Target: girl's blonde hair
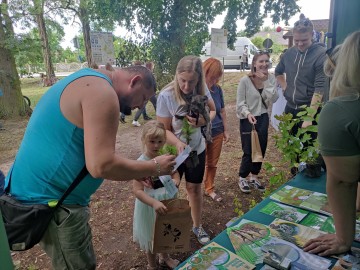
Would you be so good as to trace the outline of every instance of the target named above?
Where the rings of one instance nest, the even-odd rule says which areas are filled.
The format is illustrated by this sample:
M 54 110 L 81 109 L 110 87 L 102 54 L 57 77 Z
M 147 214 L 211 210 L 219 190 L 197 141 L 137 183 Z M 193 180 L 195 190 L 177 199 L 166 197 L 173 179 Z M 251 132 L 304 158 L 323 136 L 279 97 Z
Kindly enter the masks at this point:
M 360 31 L 356 31 L 349 35 L 341 46 L 337 59 L 336 67 L 333 78 L 331 83 L 330 92 L 330 99 L 335 97 L 354 94 L 359 95 L 360 93 L 360 78 L 359 74 L 360 70 Z
M 172 87 L 175 95 L 175 100 L 181 105 L 185 105 L 186 103 L 181 90 L 178 83 L 178 75 L 184 72 L 195 72 L 198 76 L 198 82 L 194 90 L 194 94 L 199 95 L 205 95 L 205 84 L 204 73 L 202 67 L 202 60 L 198 57 L 189 55 L 182 58 L 178 63 L 173 81 L 164 87 L 164 89 Z
M 143 127 L 141 139 L 142 143 L 142 150 L 144 151 L 146 148 L 146 140 L 150 138 L 163 138 L 165 144 L 166 138 L 166 130 L 164 124 L 155 120 L 150 120 L 152 121 L 148 121 Z

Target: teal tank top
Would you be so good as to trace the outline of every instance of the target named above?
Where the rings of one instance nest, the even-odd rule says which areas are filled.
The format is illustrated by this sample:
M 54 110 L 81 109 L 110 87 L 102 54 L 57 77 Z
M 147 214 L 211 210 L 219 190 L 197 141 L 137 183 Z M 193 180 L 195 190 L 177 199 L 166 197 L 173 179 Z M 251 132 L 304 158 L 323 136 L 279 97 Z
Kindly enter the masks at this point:
M 84 145 L 84 133 L 83 129 L 77 127 L 66 119 L 63 115 L 60 109 L 60 98 L 67 85 L 79 78 L 86 76 L 95 76 L 103 78 L 111 84 L 110 80 L 107 76 L 92 69 L 87 68 L 78 71 L 62 79 L 48 90 L 42 97 L 36 106 L 27 127 L 21 144 L 14 163 L 6 179 L 6 187 L 8 184 L 10 173 L 12 171 L 10 191 L 13 196 L 23 203 L 36 204 L 47 204 L 49 201 L 58 200 L 74 180 L 85 164 Z M 103 179 L 97 179 L 88 174 L 66 199 L 63 204 L 71 204 L 84 206 L 89 204 L 90 197 L 102 183 Z

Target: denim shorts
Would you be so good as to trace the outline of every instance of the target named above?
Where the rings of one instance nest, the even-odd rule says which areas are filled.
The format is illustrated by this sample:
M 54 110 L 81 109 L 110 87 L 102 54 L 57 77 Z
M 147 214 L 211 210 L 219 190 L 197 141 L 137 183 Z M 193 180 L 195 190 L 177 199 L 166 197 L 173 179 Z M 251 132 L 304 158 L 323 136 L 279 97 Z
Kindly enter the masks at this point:
M 90 216 L 90 209 L 86 206 L 74 206 L 65 205 L 56 210 L 54 217 L 51 221 L 49 226 L 42 239 L 40 245 L 51 259 L 52 263 L 53 269 L 57 270 L 94 269 L 96 268 L 96 259 L 92 243 L 92 236 L 91 229 L 88 223 Z

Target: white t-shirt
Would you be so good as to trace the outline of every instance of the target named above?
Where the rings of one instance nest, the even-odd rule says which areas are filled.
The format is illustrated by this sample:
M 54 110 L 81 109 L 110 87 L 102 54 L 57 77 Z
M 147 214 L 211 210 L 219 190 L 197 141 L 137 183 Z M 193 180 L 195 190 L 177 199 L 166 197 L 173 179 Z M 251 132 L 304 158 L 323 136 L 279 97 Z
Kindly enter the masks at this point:
M 175 115 L 183 116 L 187 113 L 183 105 L 179 105 L 175 98 L 173 88 L 169 87 L 161 91 L 158 96 L 157 101 L 156 115 L 160 117 L 168 118 L 172 118 L 172 123 L 171 123 L 173 134 L 183 142 L 186 143 L 186 139 L 182 133 L 181 130 L 183 126 L 183 119 L 176 119 Z M 197 151 L 198 154 L 201 154 L 205 149 L 205 141 L 200 128 L 195 128 L 195 132 L 191 134 L 189 145 L 193 151 Z M 213 98 L 212 97 L 210 92 L 206 87 L 205 94 L 209 100 Z

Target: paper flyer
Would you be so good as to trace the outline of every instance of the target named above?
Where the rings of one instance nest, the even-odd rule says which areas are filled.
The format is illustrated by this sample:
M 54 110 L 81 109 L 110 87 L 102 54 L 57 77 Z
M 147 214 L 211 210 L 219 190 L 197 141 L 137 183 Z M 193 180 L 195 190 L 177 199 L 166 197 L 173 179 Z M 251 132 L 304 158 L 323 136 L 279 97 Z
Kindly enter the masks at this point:
M 166 190 L 166 191 L 172 199 L 175 196 L 178 191 L 178 189 L 175 184 L 170 175 L 165 175 L 163 176 L 159 176 L 160 181 L 162 182 Z
M 187 260 L 185 265 L 177 269 L 188 270 L 188 269 L 195 270 L 217 269 L 240 270 L 250 270 L 255 268 L 255 266 L 245 261 L 224 247 L 214 242 L 212 242 L 199 250 L 192 256 Z
M 298 223 L 299 222 L 306 216 L 309 212 L 305 210 L 297 208 L 282 204 L 276 202 L 270 201 L 267 205 L 260 210 L 260 212 L 279 218 L 285 220 Z
M 335 229 L 334 222 L 332 217 L 322 215 L 315 213 L 309 213 L 309 215 L 304 218 L 300 223 L 301 224 L 305 226 L 313 228 L 319 230 L 329 233 L 335 233 Z
M 272 237 L 276 237 L 292 243 L 299 247 L 304 247 L 305 243 L 312 239 L 316 238 L 325 233 L 324 232 L 308 227 L 295 223 L 279 219 L 275 219 L 269 226 Z
M 331 261 L 322 257 L 305 252 L 299 248 L 295 245 L 284 240 L 273 237 L 265 244 L 261 248 L 265 255 L 264 257 L 266 258 L 265 263 L 270 264 L 276 265 L 280 265 L 281 263 L 291 261 L 291 269 L 300 269 L 323 270 L 328 269 L 331 265 Z M 279 267 L 280 268 L 274 267 L 278 269 L 284 269 Z
M 227 233 L 234 248 L 236 254 L 245 260 L 252 264 L 257 264 L 263 262 L 263 253 L 260 248 L 271 238 L 270 229 L 265 225 L 255 222 L 249 220 L 243 219 L 236 225 L 232 227 L 227 228 Z
M 175 161 L 176 163 L 174 167 L 174 171 L 176 171 L 179 166 L 184 162 L 189 155 L 191 151 L 191 147 L 187 145 L 183 151 L 175 158 Z

